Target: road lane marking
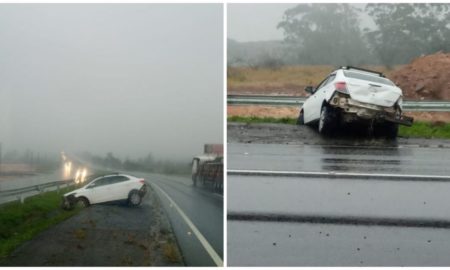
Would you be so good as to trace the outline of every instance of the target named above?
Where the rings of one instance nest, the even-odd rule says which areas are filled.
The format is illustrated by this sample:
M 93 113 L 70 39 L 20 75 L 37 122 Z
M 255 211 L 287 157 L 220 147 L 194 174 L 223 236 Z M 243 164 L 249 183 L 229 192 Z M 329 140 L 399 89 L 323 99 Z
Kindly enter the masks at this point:
M 169 195 L 161 188 L 156 184 L 154 183 L 150 183 L 153 185 L 167 198 L 173 207 L 177 210 L 180 215 L 184 220 L 191 230 L 196 236 L 204 248 L 212 259 L 216 265 L 220 267 L 223 266 L 223 261 L 206 239 L 188 217 Z
M 258 170 L 237 170 L 229 169 L 226 174 L 233 176 L 233 175 L 244 176 L 264 176 L 287 177 L 317 177 L 336 178 L 359 179 L 369 179 L 392 180 L 419 181 L 428 181 L 445 182 L 450 181 L 450 176 L 438 175 L 424 175 L 390 174 L 378 174 L 356 173 L 329 172 L 321 172 L 299 171 L 280 171 Z
M 450 220 L 432 219 L 408 218 L 377 217 L 359 216 L 337 216 L 305 215 L 270 213 L 236 212 L 228 212 L 227 217 L 229 221 L 273 222 L 283 222 L 302 223 L 323 224 L 350 225 L 371 226 L 408 227 L 431 228 L 450 228 Z

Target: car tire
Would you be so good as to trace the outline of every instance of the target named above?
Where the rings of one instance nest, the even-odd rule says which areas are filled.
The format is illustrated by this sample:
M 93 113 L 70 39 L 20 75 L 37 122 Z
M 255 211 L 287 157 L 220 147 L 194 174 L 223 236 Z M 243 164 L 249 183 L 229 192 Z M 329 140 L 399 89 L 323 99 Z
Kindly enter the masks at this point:
M 398 125 L 397 123 L 393 123 L 389 122 L 385 124 L 384 128 L 385 132 L 385 136 L 390 139 L 396 139 L 398 134 Z
M 84 208 L 89 207 L 90 204 L 88 199 L 84 197 L 81 197 L 77 199 L 76 204 L 77 207 Z
M 132 191 L 131 191 L 128 197 L 128 203 L 133 206 L 137 206 L 141 204 L 142 200 L 142 197 L 140 196 L 138 191 L 134 190 Z
M 321 110 L 321 112 L 319 120 L 318 129 L 319 133 L 323 134 L 324 135 L 330 135 L 334 130 L 337 124 L 336 122 L 337 118 L 337 112 L 332 108 L 330 106 L 324 105 Z
M 72 210 L 74 208 L 73 204 L 68 201 L 68 200 L 63 198 L 62 200 L 61 207 L 64 210 Z
M 303 110 L 300 110 L 300 111 L 297 121 L 297 125 L 304 125 L 304 114 Z

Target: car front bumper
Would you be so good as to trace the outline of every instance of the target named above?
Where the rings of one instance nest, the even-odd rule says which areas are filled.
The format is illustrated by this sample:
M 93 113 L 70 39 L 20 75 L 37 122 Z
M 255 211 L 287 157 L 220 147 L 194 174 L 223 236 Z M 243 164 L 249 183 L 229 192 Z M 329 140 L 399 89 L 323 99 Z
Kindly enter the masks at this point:
M 76 197 L 72 195 L 67 195 L 69 196 L 63 196 L 62 199 L 61 207 L 64 209 L 69 210 L 73 208 L 76 203 L 77 198 Z

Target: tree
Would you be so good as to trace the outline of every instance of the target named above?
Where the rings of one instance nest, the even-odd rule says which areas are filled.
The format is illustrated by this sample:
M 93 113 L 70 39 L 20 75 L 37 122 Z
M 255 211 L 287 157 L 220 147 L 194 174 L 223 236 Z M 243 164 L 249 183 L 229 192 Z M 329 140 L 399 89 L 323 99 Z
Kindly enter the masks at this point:
M 376 29 L 365 29 L 365 34 L 372 50 L 373 54 L 378 56 L 382 63 L 388 66 L 407 63 L 413 58 L 425 54 L 429 54 L 441 50 L 448 51 L 450 48 L 450 30 L 448 25 L 449 15 L 449 4 L 375 4 L 371 3 L 366 6 L 365 11 L 371 16 L 377 27 Z
M 359 65 L 367 62 L 370 57 L 367 47 L 363 39 L 361 30 L 359 27 L 358 9 L 348 4 L 300 4 L 295 7 L 287 10 L 284 15 L 282 20 L 277 27 L 284 30 L 285 42 L 291 45 L 295 52 L 298 63 L 309 64 Z

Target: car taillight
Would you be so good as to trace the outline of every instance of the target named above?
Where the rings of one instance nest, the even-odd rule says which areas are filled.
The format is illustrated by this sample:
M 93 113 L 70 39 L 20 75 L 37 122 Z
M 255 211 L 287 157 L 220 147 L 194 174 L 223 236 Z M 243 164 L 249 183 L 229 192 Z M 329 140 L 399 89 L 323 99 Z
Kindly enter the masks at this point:
M 348 91 L 346 86 L 346 82 L 336 82 L 335 85 L 335 90 L 340 92 L 343 93 L 348 94 Z
M 139 181 L 141 184 L 145 184 L 145 180 L 143 179 L 139 179 Z

